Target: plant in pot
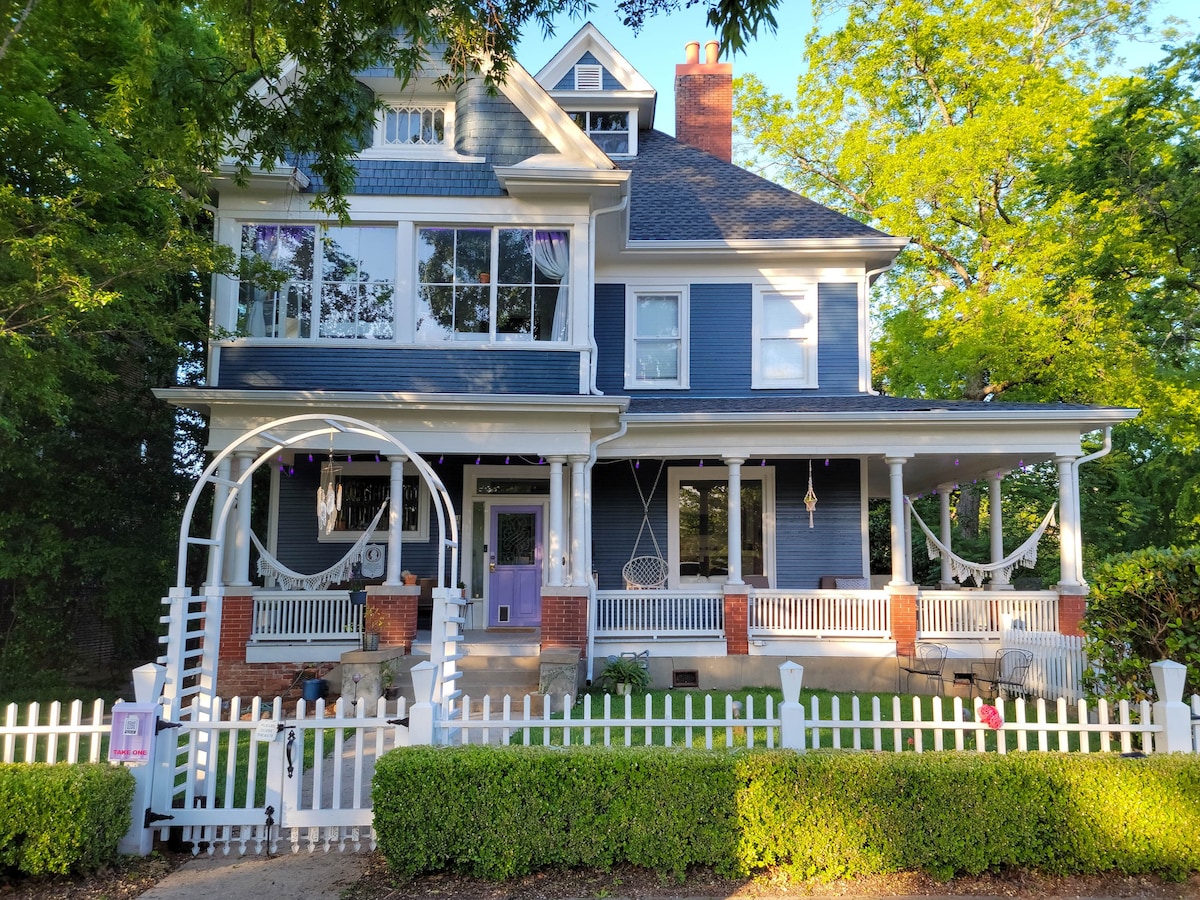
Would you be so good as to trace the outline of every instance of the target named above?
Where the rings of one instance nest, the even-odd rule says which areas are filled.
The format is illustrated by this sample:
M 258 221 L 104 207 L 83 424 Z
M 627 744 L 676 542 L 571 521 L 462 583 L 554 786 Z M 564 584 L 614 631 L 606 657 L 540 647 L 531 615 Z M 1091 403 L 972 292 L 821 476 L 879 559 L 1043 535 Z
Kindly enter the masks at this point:
M 380 683 L 383 690 L 384 700 L 391 702 L 397 700 L 400 694 L 400 687 L 395 684 L 396 678 L 396 673 L 392 661 L 388 661 L 381 666 L 380 675 Z
M 625 695 L 637 690 L 644 690 L 650 686 L 650 674 L 639 659 L 633 657 L 617 656 L 610 656 L 599 676 L 600 685 L 608 692 Z
M 364 610 L 363 619 L 362 649 L 368 651 L 374 651 L 379 649 L 380 633 L 385 623 L 382 611 L 377 607 L 368 607 Z
M 352 574 L 349 583 L 349 596 L 352 603 L 359 606 L 365 606 L 367 597 L 366 583 L 362 575 L 360 564 L 355 564 L 352 570 Z
M 417 584 L 417 576 L 409 570 L 402 570 L 401 575 L 402 583 L 409 586 Z

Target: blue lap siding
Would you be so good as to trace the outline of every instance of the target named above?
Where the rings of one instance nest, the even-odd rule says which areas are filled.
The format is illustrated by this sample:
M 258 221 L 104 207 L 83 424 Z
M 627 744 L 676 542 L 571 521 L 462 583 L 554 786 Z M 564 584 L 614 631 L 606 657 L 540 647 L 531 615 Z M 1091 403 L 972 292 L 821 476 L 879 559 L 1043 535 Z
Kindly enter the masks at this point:
M 283 347 L 241 346 L 221 348 L 218 388 L 235 389 L 474 393 L 528 395 L 537 394 L 578 395 L 580 363 L 579 353 L 530 350 L 475 350 L 347 347 Z

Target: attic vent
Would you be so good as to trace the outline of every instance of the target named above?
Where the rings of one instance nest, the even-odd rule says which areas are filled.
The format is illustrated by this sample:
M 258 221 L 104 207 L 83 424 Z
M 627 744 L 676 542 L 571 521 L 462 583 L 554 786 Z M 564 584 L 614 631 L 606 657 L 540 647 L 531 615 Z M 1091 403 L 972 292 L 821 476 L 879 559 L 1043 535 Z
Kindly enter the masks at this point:
M 598 65 L 585 65 L 581 64 L 575 66 L 575 91 L 598 91 L 602 89 L 602 67 Z

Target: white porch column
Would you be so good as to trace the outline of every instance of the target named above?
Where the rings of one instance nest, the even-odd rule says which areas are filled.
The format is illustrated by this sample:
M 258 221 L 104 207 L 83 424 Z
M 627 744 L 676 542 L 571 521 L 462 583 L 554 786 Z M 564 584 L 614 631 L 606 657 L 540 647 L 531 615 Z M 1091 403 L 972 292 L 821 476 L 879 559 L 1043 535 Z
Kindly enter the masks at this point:
M 1055 457 L 1059 478 L 1060 573 L 1059 588 L 1081 588 L 1081 579 L 1077 564 L 1080 547 L 1080 529 L 1078 495 L 1078 487 L 1074 477 L 1074 457 L 1068 456 Z
M 252 495 L 252 477 L 248 477 L 237 493 L 236 504 L 236 527 L 233 538 L 234 544 L 234 554 L 233 567 L 227 578 L 227 584 L 247 587 L 251 584 L 249 568 Z M 240 480 L 250 467 L 255 457 L 254 453 L 238 452 L 233 455 L 237 463 L 235 477 Z
M 741 555 L 742 539 L 741 505 L 740 501 L 741 483 L 741 467 L 745 459 L 726 457 L 724 461 L 728 468 L 727 500 L 728 506 L 727 544 L 728 556 L 728 572 L 726 582 L 732 584 L 743 584 Z
M 571 472 L 571 538 L 570 559 L 571 585 L 587 585 L 587 573 L 590 562 L 586 545 L 585 532 L 585 479 L 584 470 L 588 457 L 580 455 L 573 455 L 569 457 Z
M 905 569 L 905 577 L 907 582 L 914 583 L 913 564 L 913 559 L 911 550 L 913 542 L 913 520 L 914 512 L 912 508 L 909 504 L 905 504 L 904 527 Z
M 218 586 L 217 566 L 219 555 L 224 555 L 221 559 L 221 568 L 226 578 L 233 570 L 232 531 L 227 529 L 224 545 L 210 547 L 208 554 L 208 570 L 206 585 Z M 218 518 L 228 497 L 229 489 L 225 484 L 216 483 L 214 487 L 213 508 L 210 538 L 215 540 L 217 536 Z M 215 474 L 222 479 L 231 480 L 231 460 L 227 458 L 219 463 Z
M 404 464 L 407 458 L 404 454 L 388 457 L 390 468 L 389 508 L 387 552 L 385 584 L 389 586 L 398 586 L 402 584 L 402 523 L 403 501 L 403 478 Z
M 549 494 L 549 504 L 548 581 L 549 586 L 560 586 L 564 584 L 563 576 L 564 562 L 563 543 L 564 518 L 563 471 L 564 456 L 550 456 L 545 457 L 550 467 Z
M 892 585 L 908 585 L 912 583 L 907 576 L 909 551 L 905 544 L 907 514 L 904 501 L 903 467 L 906 461 L 906 457 L 884 457 L 889 468 L 891 519 Z
M 988 476 L 989 498 L 989 517 L 990 561 L 994 563 L 1000 562 L 1004 557 L 1001 487 L 1005 471 L 998 470 Z M 1012 590 L 1008 577 L 998 570 L 991 575 L 990 590 Z
M 952 548 L 952 534 L 950 496 L 953 487 L 952 483 L 938 484 L 940 521 L 939 538 L 948 550 Z M 953 574 L 948 555 L 943 553 L 940 559 L 940 587 L 944 590 L 948 590 L 958 587 L 953 579 Z

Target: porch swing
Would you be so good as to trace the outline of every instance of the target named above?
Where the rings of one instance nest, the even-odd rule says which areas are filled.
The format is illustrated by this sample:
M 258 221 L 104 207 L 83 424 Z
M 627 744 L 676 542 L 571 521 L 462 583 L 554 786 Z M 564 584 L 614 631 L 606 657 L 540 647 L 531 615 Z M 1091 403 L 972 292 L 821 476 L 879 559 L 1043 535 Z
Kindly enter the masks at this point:
M 622 569 L 622 573 L 626 590 L 646 590 L 661 589 L 665 587 L 668 579 L 668 565 L 663 556 L 650 522 L 649 509 L 665 466 L 665 461 L 660 461 L 660 466 L 648 495 L 643 490 L 637 475 L 637 468 L 631 458 L 630 463 L 631 471 L 643 508 L 643 519 L 629 559 Z M 641 536 L 648 531 L 655 555 L 639 555 Z

